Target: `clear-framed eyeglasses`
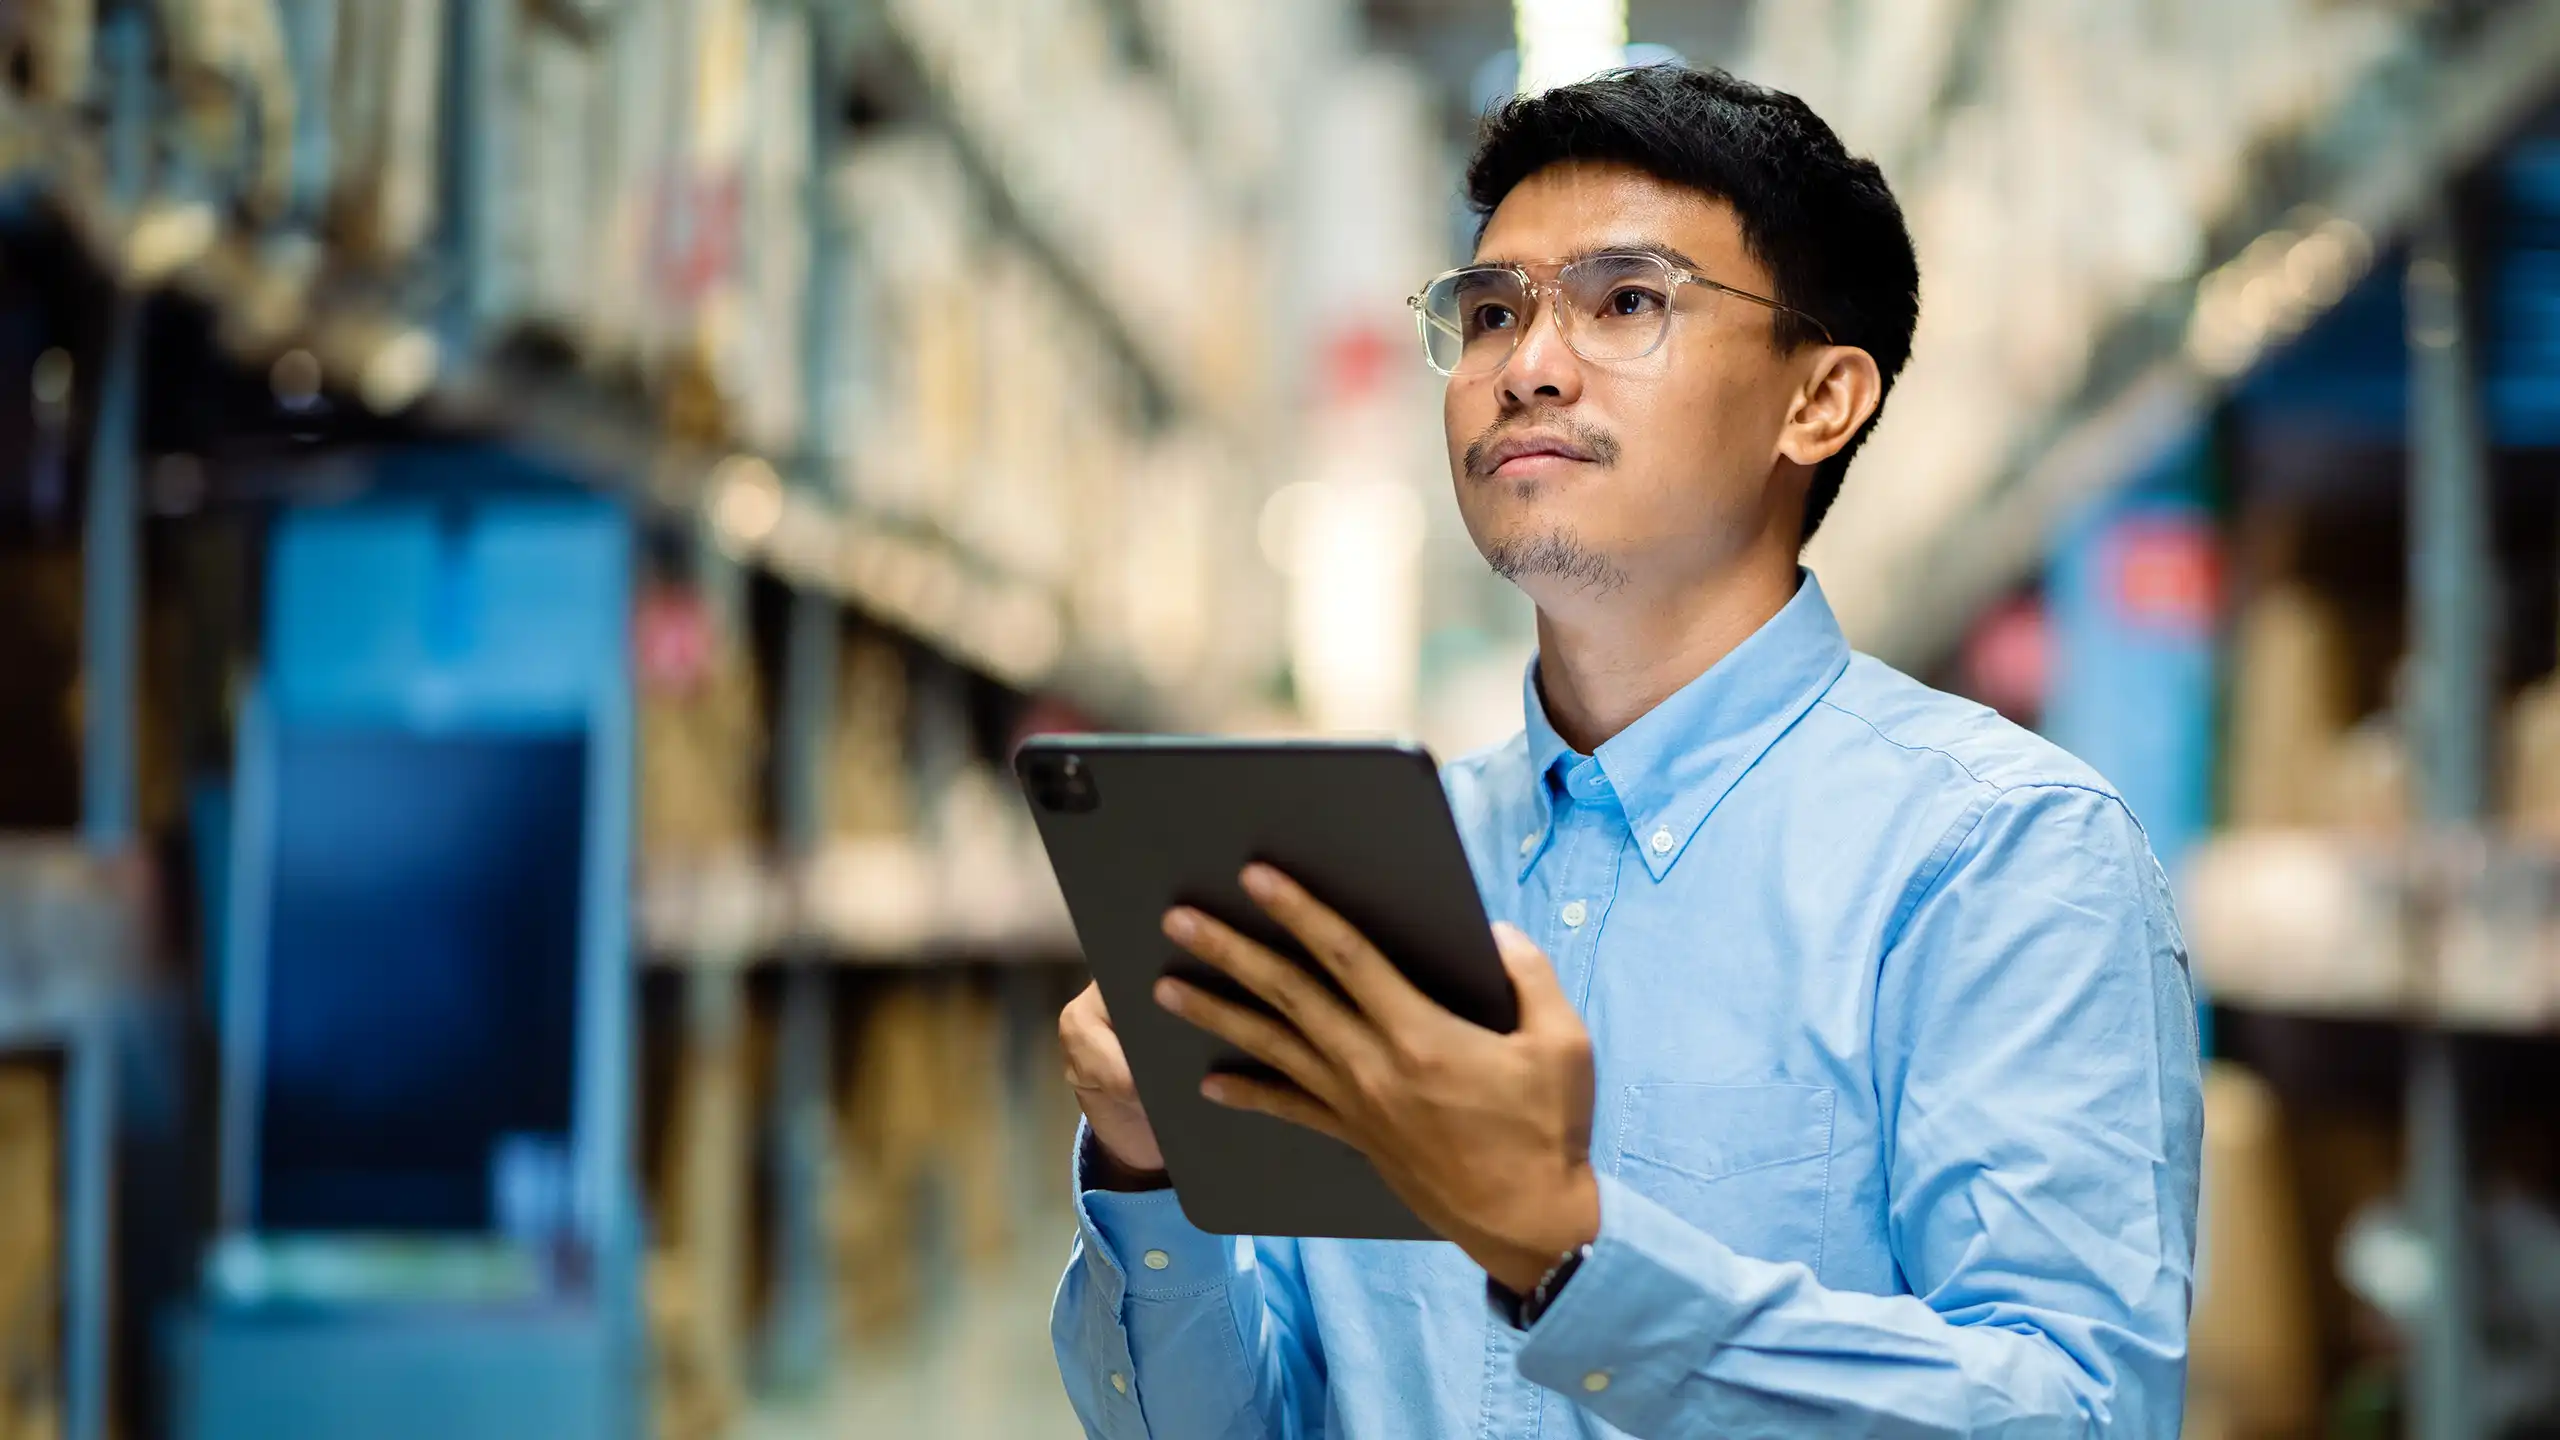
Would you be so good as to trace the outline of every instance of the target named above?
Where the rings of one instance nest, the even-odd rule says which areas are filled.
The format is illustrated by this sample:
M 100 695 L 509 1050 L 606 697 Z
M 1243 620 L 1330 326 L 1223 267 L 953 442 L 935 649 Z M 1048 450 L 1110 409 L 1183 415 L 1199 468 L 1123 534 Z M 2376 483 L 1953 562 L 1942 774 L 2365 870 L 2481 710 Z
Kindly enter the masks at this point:
M 1555 305 L 1559 332 L 1575 354 L 1593 363 L 1617 363 L 1643 358 L 1662 346 L 1681 287 L 1692 287 L 1713 300 L 1734 299 L 1798 317 L 1830 343 L 1828 329 L 1802 311 L 1771 298 L 1726 285 L 1647 251 L 1605 251 L 1567 261 L 1516 265 L 1471 265 L 1444 272 L 1409 300 L 1430 366 L 1447 377 L 1479 374 L 1500 368 L 1535 321 L 1539 300 Z M 1540 281 L 1533 271 L 1553 271 L 1551 279 Z

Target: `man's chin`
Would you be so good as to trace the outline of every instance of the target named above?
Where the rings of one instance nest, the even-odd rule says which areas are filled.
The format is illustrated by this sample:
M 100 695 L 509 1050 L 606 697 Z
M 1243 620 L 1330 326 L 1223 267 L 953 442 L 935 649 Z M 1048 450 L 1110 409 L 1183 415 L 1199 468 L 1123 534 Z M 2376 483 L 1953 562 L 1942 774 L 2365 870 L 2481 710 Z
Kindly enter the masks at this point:
M 1534 596 L 1549 594 L 1607 595 L 1625 587 L 1629 577 L 1623 567 L 1608 553 L 1589 544 L 1568 528 L 1544 528 L 1513 533 L 1478 542 L 1480 552 L 1492 570 Z

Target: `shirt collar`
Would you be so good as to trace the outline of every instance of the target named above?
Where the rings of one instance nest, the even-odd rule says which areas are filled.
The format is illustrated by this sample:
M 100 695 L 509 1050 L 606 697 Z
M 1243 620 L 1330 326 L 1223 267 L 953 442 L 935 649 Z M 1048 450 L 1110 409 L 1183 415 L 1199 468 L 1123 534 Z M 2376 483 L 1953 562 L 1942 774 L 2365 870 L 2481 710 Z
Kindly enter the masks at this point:
M 1617 798 L 1639 855 L 1657 881 L 1665 874 L 1724 795 L 1845 671 L 1852 653 L 1814 575 L 1800 570 L 1800 587 L 1784 608 L 1726 656 L 1596 749 L 1597 766 Z M 1525 730 L 1541 827 L 1520 859 L 1524 877 L 1545 847 L 1564 777 L 1580 758 L 1556 731 L 1546 716 L 1534 657 L 1524 680 Z

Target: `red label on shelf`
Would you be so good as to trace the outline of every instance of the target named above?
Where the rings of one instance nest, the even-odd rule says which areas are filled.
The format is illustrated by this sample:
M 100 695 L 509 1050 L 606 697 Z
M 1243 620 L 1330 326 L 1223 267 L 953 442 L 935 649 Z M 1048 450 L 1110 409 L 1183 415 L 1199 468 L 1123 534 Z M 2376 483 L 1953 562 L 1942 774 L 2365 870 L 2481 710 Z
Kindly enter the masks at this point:
M 696 591 L 660 587 L 647 593 L 638 602 L 634 619 L 634 641 L 639 683 L 644 690 L 661 693 L 679 693 L 702 682 L 710 669 L 715 641 L 713 624 L 707 605 Z
M 2208 519 L 2199 517 L 2153 517 L 2128 520 L 2108 539 L 2108 585 L 2121 621 L 2129 626 L 2200 636 L 2210 632 L 2220 608 L 2221 570 L 2219 551 Z
M 1392 337 L 1371 326 L 1353 325 L 1334 332 L 1324 342 L 1321 354 L 1322 387 L 1325 396 L 1330 403 L 1345 404 L 1364 400 L 1379 390 L 1385 381 L 1396 349 Z
M 2051 638 L 2047 614 L 2041 599 L 2021 596 L 1998 605 L 1984 615 L 1969 634 L 1962 650 L 1962 684 L 1969 695 L 2012 719 L 2027 724 L 2045 705 L 2050 686 Z

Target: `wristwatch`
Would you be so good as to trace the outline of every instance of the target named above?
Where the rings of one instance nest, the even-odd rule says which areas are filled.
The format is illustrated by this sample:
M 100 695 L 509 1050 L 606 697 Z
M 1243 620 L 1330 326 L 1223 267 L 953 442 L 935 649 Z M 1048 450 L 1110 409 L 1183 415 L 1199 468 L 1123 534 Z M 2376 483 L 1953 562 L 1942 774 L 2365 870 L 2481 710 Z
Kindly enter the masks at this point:
M 1591 1252 L 1591 1246 L 1587 1243 L 1565 1254 L 1539 1279 L 1526 1296 L 1519 1295 L 1488 1275 L 1487 1282 L 1488 1298 L 1515 1329 L 1528 1330 L 1543 1315 Z

